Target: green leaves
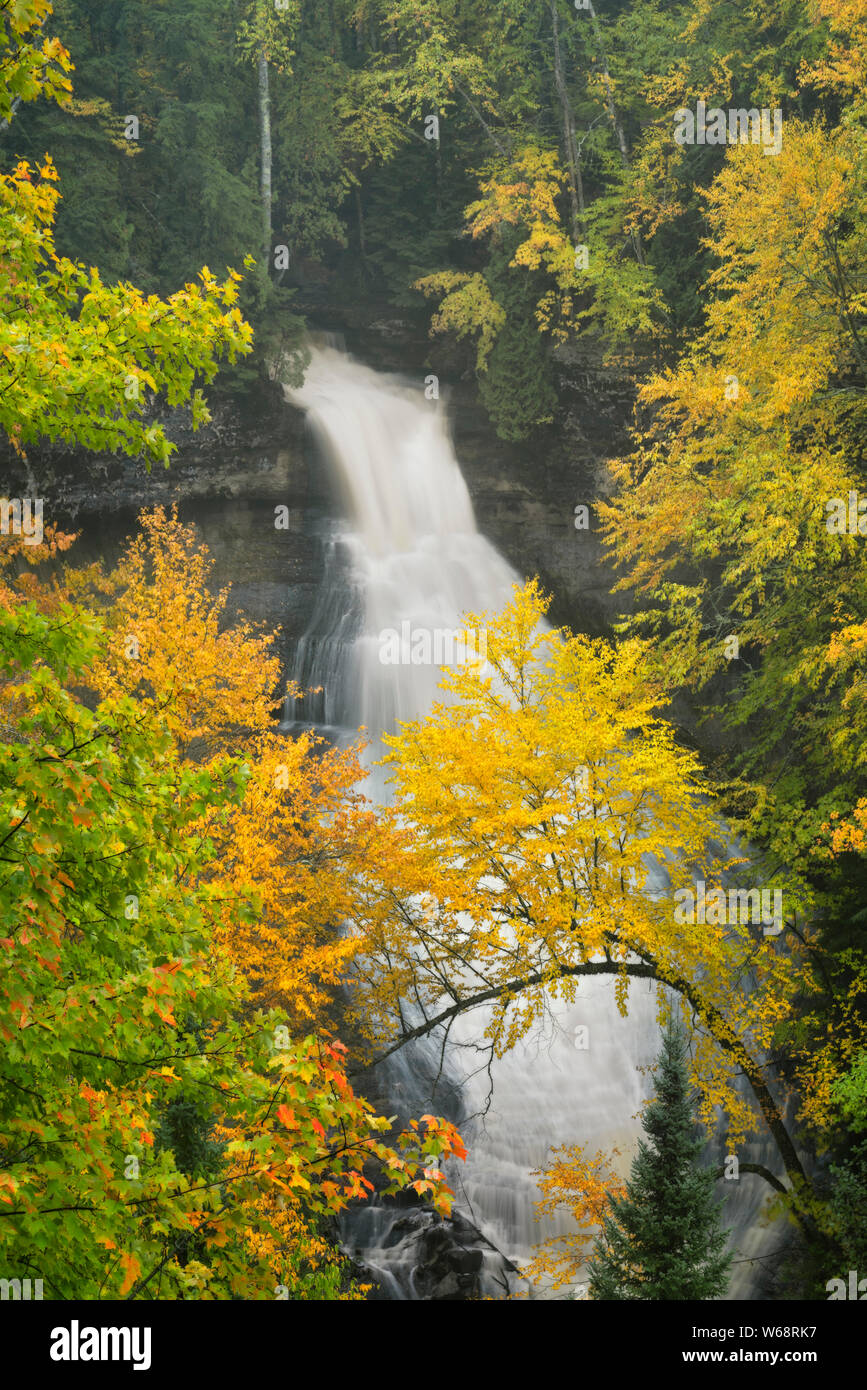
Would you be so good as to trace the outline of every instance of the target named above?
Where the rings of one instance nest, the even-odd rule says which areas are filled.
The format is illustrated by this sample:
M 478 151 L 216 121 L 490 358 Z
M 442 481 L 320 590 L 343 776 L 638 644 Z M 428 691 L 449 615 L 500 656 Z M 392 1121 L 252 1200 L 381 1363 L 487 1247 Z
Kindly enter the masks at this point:
M 257 62 L 261 51 L 265 54 L 269 63 L 279 71 L 289 70 L 294 51 L 295 32 L 300 20 L 300 0 L 280 0 L 279 8 L 274 0 L 248 0 L 237 28 L 236 45 L 239 53 L 244 61 Z
M 0 27 L 0 69 L 4 75 L 0 87 L 0 120 L 10 120 L 19 101 L 31 101 L 42 95 L 59 102 L 66 101 L 71 87 L 66 75 L 72 66 L 68 53 L 56 39 L 40 39 L 40 32 L 52 9 L 51 0 L 11 0 L 3 9 L 3 21 Z
M 194 395 L 197 380 L 211 381 L 223 356 L 232 362 L 250 350 L 252 331 L 236 307 L 239 274 L 233 272 L 220 284 L 206 267 L 195 283 L 165 299 L 143 295 L 131 285 L 105 286 L 97 271 L 56 255 L 52 227 L 58 197 L 55 168 L 48 158 L 38 172 L 22 162 L 10 176 L 0 176 L 0 295 L 6 311 L 0 329 L 0 424 L 17 450 L 45 435 L 97 450 L 118 451 L 165 463 L 173 450 L 161 426 L 146 419 L 154 395 L 164 395 L 170 406 L 194 398 L 194 425 L 208 418 L 200 396 Z
M 17 449 L 44 436 L 92 449 L 123 452 L 166 464 L 172 449 L 161 426 L 147 419 L 149 405 L 162 394 L 171 406 L 192 399 L 194 427 L 208 418 L 196 384 L 213 380 L 221 359 L 231 362 L 250 351 L 252 332 L 237 309 L 239 274 L 231 271 L 221 284 L 206 267 L 197 279 L 166 299 L 144 295 L 128 283 L 106 286 L 97 269 L 58 255 L 54 242 L 54 225 L 58 202 L 57 169 L 47 155 L 39 168 L 21 160 L 10 174 L 0 174 L 0 426 Z M 22 0 L 6 10 L 0 32 L 0 59 L 7 53 L 0 93 L 0 116 L 10 116 L 17 101 L 47 95 L 62 101 L 71 89 L 65 74 L 72 66 L 65 49 L 52 39 L 37 47 L 32 34 L 51 10 L 45 0 Z
M 160 722 L 124 699 L 90 710 L 62 688 L 58 673 L 81 668 L 94 642 L 94 624 L 64 613 L 53 621 L 26 607 L 0 611 L 0 676 L 5 724 L 16 723 L 20 735 L 0 746 L 0 825 L 5 873 L 0 898 L 0 938 L 5 959 L 0 1001 L 0 1033 L 4 1041 L 0 1080 L 5 1190 L 15 1197 L 0 1232 L 5 1257 L 13 1261 L 34 1245 L 45 1252 L 46 1280 L 69 1296 L 94 1294 L 104 1273 L 95 1237 L 121 1244 L 138 1218 L 165 1191 L 169 1222 L 184 1222 L 183 1188 L 169 1153 L 150 1174 L 146 1154 L 153 1144 L 154 1104 L 172 1082 L 163 1072 L 151 1079 L 153 1058 L 178 1054 L 195 1085 L 201 1048 L 180 1036 L 173 1010 L 184 1011 L 207 1028 L 209 1014 L 228 1006 L 231 995 L 205 969 L 204 919 L 193 894 L 178 895 L 182 828 L 193 816 L 185 796 L 217 797 L 197 771 L 179 767 Z M 141 1183 L 124 1173 L 130 1156 L 141 1162 Z M 122 907 L 132 893 L 140 905 L 136 916 L 125 915 Z M 21 681 L 22 655 L 34 674 Z M 66 1235 L 58 1241 L 58 1217 Z

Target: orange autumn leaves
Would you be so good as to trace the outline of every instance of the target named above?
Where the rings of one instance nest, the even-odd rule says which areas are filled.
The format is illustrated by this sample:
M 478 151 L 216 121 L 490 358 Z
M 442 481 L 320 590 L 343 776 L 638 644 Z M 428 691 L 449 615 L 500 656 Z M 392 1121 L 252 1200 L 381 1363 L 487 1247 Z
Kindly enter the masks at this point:
M 612 1167 L 612 1161 L 621 1155 L 616 1147 L 607 1153 L 600 1150 L 593 1156 L 587 1155 L 583 1146 L 565 1146 L 552 1150 L 547 1167 L 537 1174 L 541 1198 L 535 1205 L 538 1218 L 554 1218 L 565 1213 L 573 1219 L 574 1229 L 566 1233 L 553 1236 L 544 1242 L 526 1272 L 536 1283 L 549 1284 L 556 1290 L 576 1280 L 588 1256 L 587 1243 L 601 1223 L 608 1209 L 609 1199 L 625 1196 L 625 1184 Z
M 95 670 L 102 696 L 125 693 L 159 706 L 166 726 L 183 754 L 201 757 L 269 727 L 277 705 L 279 661 L 271 652 L 272 639 L 240 619 L 227 626 L 228 587 L 212 594 L 209 589 L 214 562 L 191 528 L 159 508 L 140 517 L 141 532 L 129 543 L 117 569 L 106 577 L 96 569 L 87 573 L 94 590 L 113 597 L 107 616 L 111 631 L 108 656 Z
M 333 991 L 343 977 L 355 944 L 338 930 L 353 910 L 352 883 L 374 838 L 374 816 L 355 787 L 362 773 L 355 752 L 339 753 L 311 734 L 292 741 L 273 732 L 275 717 L 282 705 L 279 658 L 273 653 L 272 638 L 239 617 L 229 623 L 228 589 L 209 590 L 214 562 L 192 528 L 160 507 L 141 517 L 141 533 L 130 542 L 118 567 L 108 576 L 96 568 L 69 577 L 70 586 L 110 605 L 105 612 L 110 631 L 107 655 L 92 673 L 101 695 L 127 693 L 156 708 L 182 754 L 204 765 L 223 751 L 242 757 L 248 775 L 240 805 L 211 810 L 191 835 L 190 877 L 207 879 L 214 911 L 214 942 L 247 976 L 257 1008 L 281 1007 L 293 1032 L 318 1026 L 326 1019 Z M 209 841 L 208 868 L 198 867 L 197 842 Z
M 314 1027 L 327 1016 L 333 990 L 341 983 L 357 943 L 338 930 L 353 910 L 352 874 L 363 864 L 365 844 L 374 836 L 374 819 L 355 787 L 361 773 L 356 757 L 323 747 L 321 741 L 306 733 L 294 741 L 263 733 L 251 742 L 250 778 L 242 805 L 227 819 L 212 817 L 206 830 L 219 848 L 213 882 L 218 917 L 216 938 L 224 950 L 238 961 L 248 978 L 258 1007 L 280 1007 L 291 1027 Z M 239 922 L 233 908 L 239 896 L 247 895 L 256 910 Z

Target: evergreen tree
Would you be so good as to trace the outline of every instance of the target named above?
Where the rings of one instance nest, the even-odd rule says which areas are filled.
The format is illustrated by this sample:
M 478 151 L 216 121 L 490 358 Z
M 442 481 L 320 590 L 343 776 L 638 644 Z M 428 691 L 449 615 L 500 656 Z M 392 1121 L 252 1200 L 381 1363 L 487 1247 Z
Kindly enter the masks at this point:
M 611 1199 L 590 1263 L 590 1296 L 597 1300 L 706 1300 L 724 1294 L 732 1255 L 724 1253 L 727 1232 L 720 1226 L 720 1203 L 714 1198 L 714 1174 L 697 1163 L 704 1144 L 696 1134 L 685 1058 L 686 1042 L 683 1028 L 670 1026 L 664 1037 L 656 1079 L 656 1096 L 641 1119 L 649 1143 L 641 1140 L 624 1197 Z

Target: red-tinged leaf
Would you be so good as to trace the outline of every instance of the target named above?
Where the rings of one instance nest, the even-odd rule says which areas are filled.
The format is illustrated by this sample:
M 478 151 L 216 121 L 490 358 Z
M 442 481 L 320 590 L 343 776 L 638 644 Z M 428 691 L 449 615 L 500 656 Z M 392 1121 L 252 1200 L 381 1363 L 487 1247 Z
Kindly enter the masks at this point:
M 284 1104 L 279 1107 L 276 1113 L 278 1118 L 287 1129 L 297 1129 L 298 1125 L 294 1115 L 294 1111 Z
M 120 1262 L 124 1272 L 124 1277 L 119 1292 L 122 1297 L 129 1291 L 141 1273 L 141 1264 L 135 1255 L 122 1252 L 120 1256 Z

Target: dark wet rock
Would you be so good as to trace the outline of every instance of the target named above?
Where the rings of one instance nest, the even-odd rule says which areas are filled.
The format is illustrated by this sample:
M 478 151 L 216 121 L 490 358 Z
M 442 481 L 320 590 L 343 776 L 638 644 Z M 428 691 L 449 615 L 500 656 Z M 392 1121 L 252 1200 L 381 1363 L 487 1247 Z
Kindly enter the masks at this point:
M 485 1298 L 497 1298 L 515 1290 L 522 1283 L 519 1270 L 467 1218 L 457 1212 L 450 1218 L 443 1218 L 428 1208 L 418 1207 L 400 1214 L 395 1208 L 394 1220 L 388 1220 L 389 1209 L 381 1210 L 385 1223 L 378 1244 L 367 1250 L 364 1262 L 357 1262 L 358 1277 L 377 1286 L 372 1298 L 432 1301 L 467 1301 Z

